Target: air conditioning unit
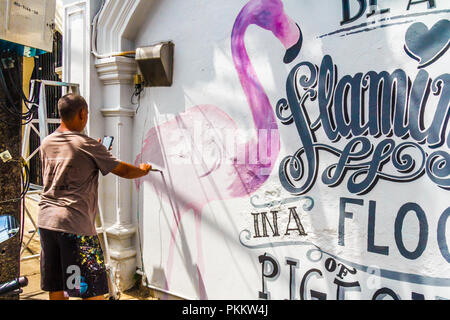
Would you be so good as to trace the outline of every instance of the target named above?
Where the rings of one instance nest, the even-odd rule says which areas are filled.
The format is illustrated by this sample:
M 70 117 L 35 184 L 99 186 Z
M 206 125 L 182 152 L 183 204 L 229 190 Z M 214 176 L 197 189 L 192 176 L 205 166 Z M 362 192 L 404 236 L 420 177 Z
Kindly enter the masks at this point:
M 0 0 L 0 39 L 2 39 L 17 44 L 43 50 L 49 52 L 53 51 L 53 34 L 56 4 L 56 0 Z
M 167 41 L 169 42 L 164 42 L 151 46 L 139 48 L 136 49 L 136 54 L 135 58 L 141 73 L 144 79 L 144 86 L 148 87 L 171 86 L 173 81 L 173 68 L 174 46 L 173 42 Z

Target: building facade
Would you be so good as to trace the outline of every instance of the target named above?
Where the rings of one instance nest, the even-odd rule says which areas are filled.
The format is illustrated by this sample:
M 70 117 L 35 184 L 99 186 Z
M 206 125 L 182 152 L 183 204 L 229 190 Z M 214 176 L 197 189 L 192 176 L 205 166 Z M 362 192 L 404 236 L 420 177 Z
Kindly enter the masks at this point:
M 257 0 L 212 1 L 192 0 L 120 0 L 92 1 L 64 1 L 62 8 L 63 40 L 63 81 L 78 83 L 90 106 L 89 136 L 112 135 L 116 138 L 112 153 L 130 163 L 150 162 L 162 170 L 135 182 L 108 176 L 101 179 L 101 200 L 118 285 L 123 290 L 133 285 L 135 272 L 144 274 L 150 286 L 172 295 L 193 299 L 450 299 L 449 117 L 450 85 L 449 64 L 450 6 L 442 1 L 335 0 L 331 1 Z M 173 86 L 148 88 L 136 100 L 133 76 L 139 71 L 133 58 L 113 54 L 148 46 L 163 41 L 172 41 L 175 46 Z

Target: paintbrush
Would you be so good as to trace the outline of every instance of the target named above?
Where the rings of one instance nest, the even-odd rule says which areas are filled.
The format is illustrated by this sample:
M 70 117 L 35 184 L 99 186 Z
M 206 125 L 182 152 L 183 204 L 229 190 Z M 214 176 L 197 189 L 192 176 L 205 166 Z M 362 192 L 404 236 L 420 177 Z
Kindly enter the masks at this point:
M 152 166 L 152 169 L 150 171 L 163 173 L 162 169 L 156 166 L 155 168 L 155 165 L 148 162 L 146 163 Z

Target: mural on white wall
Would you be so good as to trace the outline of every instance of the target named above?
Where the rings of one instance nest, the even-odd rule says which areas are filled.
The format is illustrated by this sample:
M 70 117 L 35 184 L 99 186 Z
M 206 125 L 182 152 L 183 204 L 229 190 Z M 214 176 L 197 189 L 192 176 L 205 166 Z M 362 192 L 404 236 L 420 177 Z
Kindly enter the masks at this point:
M 179 269 L 174 258 L 185 214 L 194 213 L 195 238 L 187 241 L 197 254 L 195 262 L 196 293 L 198 298 L 293 299 L 450 299 L 450 271 L 448 191 L 450 187 L 450 129 L 448 123 L 450 115 L 450 76 L 447 72 L 449 59 L 450 33 L 449 8 L 434 1 L 399 1 L 390 8 L 390 1 L 362 0 L 340 0 L 341 11 L 327 13 L 338 23 L 329 23 L 330 31 L 312 36 L 305 34 L 305 30 L 314 30 L 315 19 L 299 19 L 296 10 L 288 11 L 282 0 L 250 0 L 239 12 L 231 32 L 231 57 L 254 122 L 243 129 L 227 111 L 233 106 L 196 105 L 148 131 L 136 163 L 148 161 L 162 168 L 164 173 L 162 177 L 149 176 L 135 183 L 138 190 L 146 183 L 155 185 L 173 215 L 167 217 L 171 233 L 164 238 L 168 253 L 164 256 L 165 290 L 184 287 L 171 279 Z M 246 48 L 246 35 L 251 25 L 270 31 L 286 50 L 285 57 L 276 57 L 280 66 L 289 65 L 290 72 L 286 75 L 285 92 L 279 92 L 274 106 L 260 80 Z M 225 239 L 248 254 L 247 261 L 226 260 L 228 253 L 204 251 L 204 247 L 211 239 L 203 238 L 202 215 L 207 204 L 220 201 L 226 206 L 234 199 L 245 199 L 249 206 L 236 211 L 233 239 Z M 304 55 L 306 47 L 333 39 L 344 46 L 372 46 L 375 33 L 406 25 L 401 44 L 393 44 L 391 50 L 397 50 L 407 62 L 398 65 L 378 56 L 375 48 L 371 48 L 373 64 L 354 60 L 341 65 L 343 56 L 335 57 L 333 51 L 311 56 Z M 227 273 L 227 267 L 213 268 L 225 261 L 236 264 L 242 278 L 251 279 L 250 288 L 231 276 L 233 292 L 222 292 L 215 273 Z M 275 184 L 276 192 L 267 190 Z M 303 8 L 299 3 L 290 8 Z
M 198 243 L 199 281 L 202 282 L 201 271 L 203 264 L 200 227 L 202 210 L 207 203 L 218 199 L 223 200 L 231 198 L 249 196 L 265 182 L 271 173 L 279 153 L 280 146 L 278 129 L 275 114 L 252 66 L 246 51 L 244 40 L 245 32 L 249 25 L 254 24 L 273 32 L 287 50 L 284 60 L 289 63 L 297 56 L 301 46 L 301 35 L 298 26 L 284 13 L 281 1 L 251 1 L 241 12 L 237 20 L 231 36 L 233 59 L 254 120 L 254 132 L 250 132 L 251 138 L 246 140 L 231 117 L 218 107 L 210 105 L 204 105 L 192 107 L 171 121 L 150 130 L 146 138 L 142 153 L 137 156 L 136 163 L 145 160 L 156 164 L 165 162 L 155 156 L 160 155 L 158 137 L 170 137 L 173 133 L 191 136 L 195 136 L 195 130 L 201 131 L 204 148 L 213 147 L 212 151 L 198 150 L 198 146 L 194 146 L 193 152 L 190 157 L 195 170 L 183 168 L 176 157 L 174 166 L 182 170 L 177 174 L 171 175 L 182 180 L 174 183 L 174 194 L 183 194 L 185 186 L 184 181 L 189 181 L 189 196 L 183 201 L 176 200 L 180 205 L 176 211 L 178 215 L 174 221 L 167 270 L 169 280 L 173 266 L 172 256 L 174 251 L 174 243 L 182 215 L 193 209 L 196 220 Z M 207 189 L 203 191 L 205 178 L 220 182 L 221 190 Z M 232 148 L 225 148 L 223 138 L 231 138 Z M 200 283 L 200 297 L 205 300 L 204 284 Z M 206 159 L 212 152 L 222 153 L 219 157 L 213 156 L 213 160 Z M 248 159 L 248 154 L 256 155 L 255 159 Z M 218 137 L 218 131 L 225 133 L 223 137 Z M 188 139 L 192 141 L 200 140 Z

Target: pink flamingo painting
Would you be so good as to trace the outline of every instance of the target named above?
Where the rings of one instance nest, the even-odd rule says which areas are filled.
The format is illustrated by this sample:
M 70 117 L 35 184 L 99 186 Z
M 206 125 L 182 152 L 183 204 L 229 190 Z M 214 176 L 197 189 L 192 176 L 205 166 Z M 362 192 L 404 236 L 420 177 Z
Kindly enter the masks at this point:
M 171 238 L 166 269 L 167 274 L 166 289 L 168 291 L 173 265 L 173 257 L 176 237 L 179 230 L 182 217 L 186 212 L 193 211 L 196 226 L 198 287 L 200 299 L 206 299 L 207 295 L 202 278 L 204 262 L 200 229 L 202 209 L 211 201 L 249 196 L 262 186 L 268 178 L 274 166 L 280 151 L 280 141 L 276 119 L 273 109 L 251 63 L 245 47 L 244 38 L 247 28 L 251 25 L 256 25 L 273 33 L 287 50 L 284 59 L 285 64 L 294 60 L 300 51 L 302 42 L 302 34 L 297 24 L 286 14 L 281 0 L 250 0 L 240 12 L 234 24 L 231 37 L 231 46 L 233 61 L 243 90 L 249 105 L 254 124 L 253 135 L 246 141 L 237 143 L 233 151 L 224 152 L 224 142 L 219 133 L 225 131 L 233 133 L 237 136 L 239 128 L 231 117 L 219 108 L 211 105 L 201 105 L 189 108 L 186 112 L 178 115 L 173 119 L 150 129 L 145 138 L 141 153 L 136 157 L 136 164 L 147 161 L 162 168 L 170 184 L 170 188 L 164 189 L 162 181 L 156 175 L 148 176 L 136 182 L 138 190 L 145 179 L 158 186 L 166 201 L 174 200 L 174 221 L 171 231 Z M 258 156 L 252 161 L 246 156 L 246 161 L 237 161 L 237 153 L 244 151 Z M 198 150 L 198 141 L 192 138 L 196 135 L 196 130 L 201 133 L 202 142 L 205 147 L 202 152 Z M 188 147 L 186 151 L 185 145 L 179 142 L 187 137 Z M 171 194 L 165 194 L 168 189 Z

